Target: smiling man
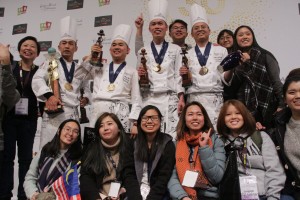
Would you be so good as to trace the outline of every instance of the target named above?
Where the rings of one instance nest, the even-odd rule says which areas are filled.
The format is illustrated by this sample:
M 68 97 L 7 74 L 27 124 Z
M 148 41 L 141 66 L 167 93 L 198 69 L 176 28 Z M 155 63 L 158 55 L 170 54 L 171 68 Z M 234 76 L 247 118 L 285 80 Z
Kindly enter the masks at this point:
M 197 101 L 201 103 L 205 107 L 214 126 L 216 125 L 218 115 L 221 107 L 223 103 L 223 86 L 222 82 L 227 83 L 224 79 L 224 74 L 222 74 L 216 69 L 221 62 L 228 54 L 226 49 L 216 44 L 209 43 L 209 38 L 211 31 L 208 22 L 205 9 L 196 3 L 191 6 L 190 14 L 192 27 L 191 34 L 194 39 L 196 43 L 195 47 L 189 50 L 187 55 L 189 62 L 189 69 L 192 75 L 192 80 L 193 84 L 186 90 L 187 102 Z M 188 69 L 183 65 L 180 69 L 180 74 L 183 75 L 188 73 Z
M 109 64 L 106 64 L 102 67 L 93 67 L 89 62 L 91 55 L 84 60 L 81 70 L 81 74 L 84 74 L 86 79 L 91 79 L 94 81 L 94 85 L 92 97 L 92 110 L 90 126 L 94 127 L 97 119 L 102 113 L 107 112 L 116 114 L 120 120 L 125 131 L 129 132 L 137 119 L 141 108 L 141 98 L 137 72 L 134 66 L 127 65 L 126 58 L 130 51 L 129 45 L 132 29 L 129 25 L 123 24 L 119 24 L 114 30 L 112 38 L 112 42 L 109 50 L 113 61 Z M 92 45 L 92 52 L 101 52 L 102 48 L 98 45 Z
M 181 86 L 181 78 L 179 74 L 179 69 L 181 65 L 181 58 L 180 54 L 181 50 L 179 46 L 165 41 L 165 38 L 168 27 L 166 20 L 167 6 L 168 2 L 165 0 L 151 0 L 149 3 L 149 11 L 150 17 L 149 30 L 152 36 L 152 40 L 150 44 L 146 45 L 144 48 L 147 54 L 146 57 L 147 63 L 146 61 L 147 72 L 141 64 L 141 49 L 138 54 L 138 72 L 140 77 L 147 75 L 149 78 L 150 84 L 150 88 L 141 88 L 143 106 L 150 105 L 157 106 L 161 112 L 164 118 L 162 129 L 162 131 L 172 135 L 175 140 L 176 134 L 176 127 L 178 120 L 178 115 L 181 111 L 184 105 L 183 92 L 184 90 Z
M 58 84 L 59 96 L 56 96 L 55 90 L 53 87 L 49 87 L 49 81 L 52 82 L 54 75 L 49 73 L 50 66 L 48 65 L 51 63 L 49 57 L 39 69 L 33 78 L 32 85 L 33 90 L 39 101 L 43 101 L 46 105 L 45 108 L 50 112 L 56 112 L 59 106 L 63 106 L 63 112 L 53 114 L 43 113 L 43 117 L 41 134 L 40 147 L 41 148 L 54 137 L 61 122 L 67 119 L 74 119 L 79 120 L 78 107 L 80 103 L 84 105 L 89 101 L 86 97 L 80 98 L 80 89 L 82 86 L 82 80 L 78 78 L 74 72 L 78 66 L 74 61 L 74 55 L 77 50 L 76 27 L 76 22 L 68 16 L 61 20 L 61 39 L 59 43 L 58 48 L 61 54 L 61 58 L 52 58 L 57 68 L 56 73 Z

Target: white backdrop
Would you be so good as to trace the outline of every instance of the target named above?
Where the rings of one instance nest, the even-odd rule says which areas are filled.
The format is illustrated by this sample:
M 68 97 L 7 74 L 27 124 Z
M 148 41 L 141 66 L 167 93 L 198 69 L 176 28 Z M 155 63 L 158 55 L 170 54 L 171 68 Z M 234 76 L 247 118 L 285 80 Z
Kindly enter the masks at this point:
M 76 59 L 80 59 L 85 55 L 89 53 L 90 46 L 96 41 L 99 30 L 103 29 L 106 35 L 104 50 L 104 58 L 109 58 L 108 52 L 110 40 L 110 36 L 115 25 L 122 23 L 130 24 L 135 30 L 134 23 L 135 18 L 142 12 L 145 18 L 144 35 L 147 43 L 150 39 L 148 28 L 147 4 L 148 0 L 87 0 L 83 1 L 83 8 L 71 10 L 67 10 L 67 3 L 81 2 L 78 0 L 0 0 L 0 9 L 4 7 L 4 16 L 0 18 L 0 43 L 11 44 L 11 50 L 17 60 L 18 59 L 17 42 L 22 38 L 28 35 L 33 35 L 40 41 L 52 41 L 52 46 L 57 47 L 60 35 L 59 29 L 60 25 L 59 22 L 62 17 L 69 15 L 77 20 L 78 28 L 77 34 L 79 48 L 75 56 Z M 272 52 L 278 60 L 281 68 L 281 77 L 285 77 L 292 68 L 300 67 L 299 53 L 300 43 L 299 37 L 300 33 L 300 23 L 299 6 L 300 0 L 289 0 L 287 1 L 279 0 L 193 0 L 169 0 L 169 10 L 168 21 L 170 22 L 174 19 L 179 18 L 184 20 L 190 24 L 188 11 L 190 6 L 193 2 L 199 3 L 207 9 L 211 30 L 212 30 L 211 41 L 216 43 L 216 37 L 219 31 L 226 27 L 234 31 L 239 25 L 248 25 L 253 28 L 259 44 L 264 48 Z M 94 27 L 95 17 L 107 15 L 112 15 L 112 26 Z M 12 35 L 13 26 L 20 24 L 27 24 L 27 32 L 23 34 L 18 34 Z M 128 64 L 136 64 L 134 52 L 134 31 L 131 40 L 131 53 L 128 59 Z M 52 26 L 47 30 L 40 31 L 40 24 L 50 22 Z M 40 64 L 44 61 L 43 52 L 36 60 L 36 64 Z M 27 6 L 26 12 L 17 12 L 22 10 L 23 6 Z M 193 40 L 190 36 L 187 42 L 193 44 Z

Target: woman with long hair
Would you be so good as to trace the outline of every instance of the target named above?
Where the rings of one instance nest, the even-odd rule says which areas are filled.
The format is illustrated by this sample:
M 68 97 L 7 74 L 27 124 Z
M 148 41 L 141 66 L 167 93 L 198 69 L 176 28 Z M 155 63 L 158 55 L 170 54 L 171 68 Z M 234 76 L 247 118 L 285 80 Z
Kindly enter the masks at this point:
M 172 173 L 175 161 L 175 147 L 171 136 L 161 132 L 162 115 L 158 108 L 149 104 L 142 109 L 138 118 L 137 123 L 138 134 L 136 140 L 131 140 L 126 149 L 126 159 L 124 165 L 124 185 L 126 189 L 128 199 L 140 200 L 144 199 L 151 200 L 157 200 L 168 199 L 167 184 Z
M 37 199 L 40 194 L 46 192 L 50 192 L 51 186 L 67 169 L 71 164 L 76 164 L 80 158 L 82 153 L 82 146 L 80 138 L 81 133 L 80 124 L 75 119 L 69 119 L 62 122 L 59 127 L 53 139 L 49 142 L 42 148 L 41 152 L 34 157 L 32 161 L 29 169 L 25 177 L 24 185 L 24 189 L 27 197 L 31 200 Z
M 170 194 L 173 199 L 184 200 L 194 200 L 199 199 L 210 200 L 219 199 L 218 190 L 218 184 L 221 180 L 223 176 L 225 165 L 225 157 L 224 144 L 217 136 L 212 124 L 204 107 L 198 102 L 192 102 L 185 105 L 177 127 L 176 163 L 175 168 L 168 184 Z M 197 180 L 189 181 L 189 175 L 193 177 L 197 177 Z
M 277 61 L 273 54 L 261 47 L 257 42 L 256 38 L 252 29 L 248 26 L 243 25 L 237 28 L 234 33 L 234 51 L 242 51 L 241 64 L 232 71 L 233 79 L 238 79 L 240 82 L 240 86 L 236 92 L 237 94 L 237 99 L 243 102 L 253 115 L 257 123 L 257 127 L 260 129 L 264 128 L 268 129 L 272 127 L 272 120 L 274 117 L 274 113 L 284 107 L 284 104 L 282 96 L 282 84 L 279 77 L 280 69 Z
M 109 196 L 113 183 L 122 186 L 118 184 L 121 180 L 121 176 L 122 164 L 125 158 L 124 156 L 125 144 L 125 132 L 122 125 L 120 121 L 116 115 L 112 113 L 105 112 L 98 118 L 95 124 L 95 133 L 96 131 L 95 140 L 87 148 L 82 157 L 82 163 L 80 181 L 80 190 L 81 196 L 83 200 L 92 200 L 99 199 L 103 200 L 113 198 Z M 118 196 L 125 192 L 124 188 L 119 187 Z
M 231 184 L 226 184 L 223 189 L 221 184 L 221 194 L 228 199 L 235 200 L 243 199 L 243 195 L 250 195 L 242 192 L 242 183 L 251 181 L 255 182 L 257 190 L 258 190 L 255 195 L 259 197 L 260 200 L 271 199 L 280 199 L 280 195 L 283 188 L 286 177 L 282 166 L 279 160 L 274 144 L 268 134 L 262 131 L 256 131 L 256 124 L 255 120 L 243 103 L 237 100 L 228 100 L 223 106 L 220 112 L 217 125 L 218 132 L 225 143 L 225 148 L 227 155 L 233 152 L 229 158 L 228 162 L 236 164 L 228 164 L 226 171 L 234 167 L 237 173 L 229 175 L 237 181 L 232 181 Z M 224 179 L 228 178 L 225 173 Z
M 272 135 L 273 140 L 276 146 L 277 151 L 281 161 L 284 167 L 287 177 L 284 189 L 282 193 L 284 194 L 293 196 L 296 200 L 300 200 L 300 155 L 299 145 L 300 139 L 299 135 L 300 125 L 300 72 L 300 67 L 291 71 L 287 77 L 283 86 L 283 94 L 285 102 L 288 105 L 283 110 L 276 114 L 275 118 L 275 122 L 276 128 Z

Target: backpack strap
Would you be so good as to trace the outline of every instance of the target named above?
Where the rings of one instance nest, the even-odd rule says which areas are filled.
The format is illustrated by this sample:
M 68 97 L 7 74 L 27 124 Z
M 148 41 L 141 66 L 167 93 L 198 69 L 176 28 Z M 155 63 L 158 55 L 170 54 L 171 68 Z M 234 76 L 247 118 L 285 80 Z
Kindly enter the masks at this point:
M 260 131 L 255 131 L 251 136 L 251 138 L 255 144 L 256 144 L 260 151 L 261 151 L 262 147 L 262 143 L 263 143 L 262 137 Z

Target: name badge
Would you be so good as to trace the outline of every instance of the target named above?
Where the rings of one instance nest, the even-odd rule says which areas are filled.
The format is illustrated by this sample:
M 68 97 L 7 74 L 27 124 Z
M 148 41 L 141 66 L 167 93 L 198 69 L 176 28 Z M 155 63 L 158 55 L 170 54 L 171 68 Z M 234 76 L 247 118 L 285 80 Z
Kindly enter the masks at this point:
M 250 175 L 252 176 L 240 176 L 239 179 L 240 183 L 241 197 L 242 200 L 259 200 L 257 185 L 257 181 L 256 176 Z
M 108 196 L 117 198 L 118 196 L 121 185 L 119 182 L 112 182 L 110 186 L 110 190 L 109 191 Z
M 198 176 L 198 172 L 187 170 L 184 176 L 184 178 L 182 184 L 184 186 L 190 187 L 194 187 L 196 183 Z
M 15 108 L 15 114 L 18 115 L 28 115 L 28 102 L 29 104 L 28 98 L 20 98 L 20 100 L 16 103 Z

